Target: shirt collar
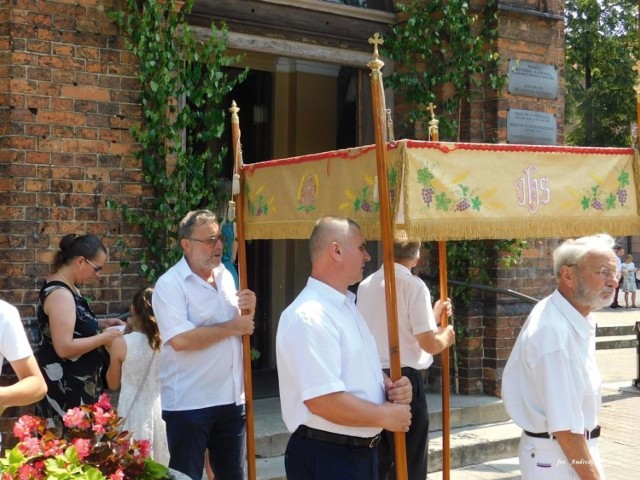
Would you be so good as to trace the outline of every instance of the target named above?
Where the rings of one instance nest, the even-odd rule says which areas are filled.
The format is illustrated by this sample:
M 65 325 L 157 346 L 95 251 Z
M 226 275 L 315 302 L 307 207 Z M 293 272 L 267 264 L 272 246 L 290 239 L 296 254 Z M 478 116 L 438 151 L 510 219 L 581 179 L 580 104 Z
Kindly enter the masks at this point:
M 337 306 L 343 306 L 347 299 L 352 301 L 350 302 L 355 302 L 356 296 L 351 291 L 347 291 L 346 295 L 342 293 L 325 283 L 309 276 L 307 284 L 307 287 L 316 292 L 329 302 Z
M 404 274 L 413 275 L 410 269 L 403 265 L 398 263 L 394 263 L 394 269 L 396 274 Z
M 590 314 L 585 317 L 579 312 L 565 299 L 560 292 L 556 289 L 551 296 L 551 301 L 567 320 L 573 328 L 581 337 L 585 339 L 589 338 L 591 330 L 595 330 L 596 326 L 595 320 L 592 314 Z
M 185 280 L 191 276 L 200 278 L 192 271 L 187 261 L 185 256 L 183 256 L 180 261 L 176 264 L 176 268 L 178 275 L 180 279 Z M 221 262 L 220 265 L 212 270 L 214 277 L 217 280 L 221 274 L 226 268 Z

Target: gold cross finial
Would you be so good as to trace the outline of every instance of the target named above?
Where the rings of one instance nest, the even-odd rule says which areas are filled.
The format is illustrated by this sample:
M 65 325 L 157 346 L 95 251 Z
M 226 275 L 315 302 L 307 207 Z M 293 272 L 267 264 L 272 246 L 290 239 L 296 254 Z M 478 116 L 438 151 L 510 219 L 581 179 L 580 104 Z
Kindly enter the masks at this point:
M 432 119 L 435 118 L 434 111 L 437 107 L 431 102 L 430 102 L 427 107 L 427 110 L 430 111 L 431 117 Z
M 377 31 L 372 37 L 368 39 L 368 43 L 374 45 L 374 51 L 373 55 L 376 60 L 379 56 L 378 45 L 382 45 L 384 43 L 383 39 Z

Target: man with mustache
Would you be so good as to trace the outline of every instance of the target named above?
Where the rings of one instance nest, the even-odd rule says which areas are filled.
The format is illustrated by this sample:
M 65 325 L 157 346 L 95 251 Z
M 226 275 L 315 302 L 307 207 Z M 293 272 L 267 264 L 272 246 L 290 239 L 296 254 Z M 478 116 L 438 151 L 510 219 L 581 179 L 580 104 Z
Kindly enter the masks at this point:
M 608 235 L 602 234 L 563 242 L 553 253 L 554 273 L 558 283 L 557 290 L 536 305 L 524 325 L 505 367 L 502 382 L 502 396 L 508 413 L 524 431 L 520 441 L 519 456 L 523 480 L 540 479 L 569 479 L 574 478 L 594 480 L 605 478 L 596 440 L 600 435 L 597 416 L 601 406 L 601 381 L 595 358 L 595 338 L 596 324 L 591 312 L 610 305 L 619 279 L 616 258 L 613 251 L 614 239 Z
M 203 474 L 205 451 L 209 452 L 208 461 L 216 477 L 227 480 L 244 480 L 246 457 L 245 394 L 244 390 L 241 336 L 253 334 L 256 299 L 254 292 L 246 289 L 237 292 L 233 277 L 221 262 L 224 239 L 216 215 L 207 209 L 188 212 L 179 224 L 178 235 L 184 257 L 159 278 L 154 288 L 152 302 L 162 342 L 159 362 L 162 414 L 166 424 L 170 460 L 169 467 L 186 474 L 194 480 L 200 480 Z

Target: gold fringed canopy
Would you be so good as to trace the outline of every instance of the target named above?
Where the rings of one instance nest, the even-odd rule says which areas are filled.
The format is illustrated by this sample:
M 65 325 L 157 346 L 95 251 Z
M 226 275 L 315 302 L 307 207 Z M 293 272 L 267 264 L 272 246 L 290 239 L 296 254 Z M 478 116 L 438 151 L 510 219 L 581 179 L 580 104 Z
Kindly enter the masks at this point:
M 388 145 L 388 172 L 392 211 L 398 227 L 404 229 L 410 239 L 423 241 L 438 240 L 567 237 L 603 232 L 616 236 L 640 231 L 638 196 L 639 172 L 633 149 L 623 148 L 590 148 L 489 144 L 460 144 L 403 140 Z M 380 239 L 379 203 L 375 199 L 376 152 L 374 145 L 244 165 L 246 199 L 245 204 L 246 239 L 307 239 L 318 217 L 329 214 L 346 216 L 357 221 L 368 239 Z

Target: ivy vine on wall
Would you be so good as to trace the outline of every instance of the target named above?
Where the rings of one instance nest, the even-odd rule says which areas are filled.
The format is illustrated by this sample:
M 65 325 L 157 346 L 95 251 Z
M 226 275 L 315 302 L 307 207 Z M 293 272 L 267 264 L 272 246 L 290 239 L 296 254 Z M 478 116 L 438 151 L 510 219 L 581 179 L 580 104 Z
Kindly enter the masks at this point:
M 192 10 L 194 1 L 122 0 L 122 9 L 111 12 L 111 16 L 124 33 L 126 45 L 139 59 L 138 79 L 141 85 L 140 99 L 142 122 L 131 130 L 134 140 L 140 145 L 135 156 L 140 160 L 145 184 L 152 186 L 154 194 L 146 205 L 134 208 L 111 199 L 106 202 L 108 207 L 121 212 L 126 223 L 138 226 L 147 244 L 141 258 L 141 274 L 152 283 L 183 255 L 177 244 L 177 226 L 182 217 L 190 210 L 204 208 L 214 211 L 225 193 L 220 175 L 223 160 L 227 153 L 226 148 L 212 148 L 224 132 L 227 109 L 221 104 L 226 95 L 246 77 L 246 71 L 234 78 L 224 69 L 240 59 L 226 55 L 228 34 L 225 24 L 212 25 L 206 39 L 199 39 L 185 18 Z
M 405 101 L 413 107 L 408 113 L 409 124 L 421 123 L 431 118 L 427 106 L 431 103 L 439 106 L 440 140 L 460 141 L 460 121 L 463 106 L 486 89 L 498 92 L 506 85 L 507 76 L 499 73 L 501 61 L 496 46 L 498 35 L 497 1 L 488 0 L 481 16 L 470 12 L 468 0 L 409 0 L 397 3 L 400 21 L 392 27 L 381 49 L 384 54 L 395 62 L 395 70 L 385 82 L 397 93 L 403 95 Z M 517 264 L 526 243 L 521 240 L 496 240 L 492 241 L 456 241 L 447 243 L 448 269 L 451 278 L 468 283 L 491 283 L 490 269 L 499 266 L 507 269 Z M 468 307 L 473 297 L 467 285 L 453 287 L 452 298 Z

